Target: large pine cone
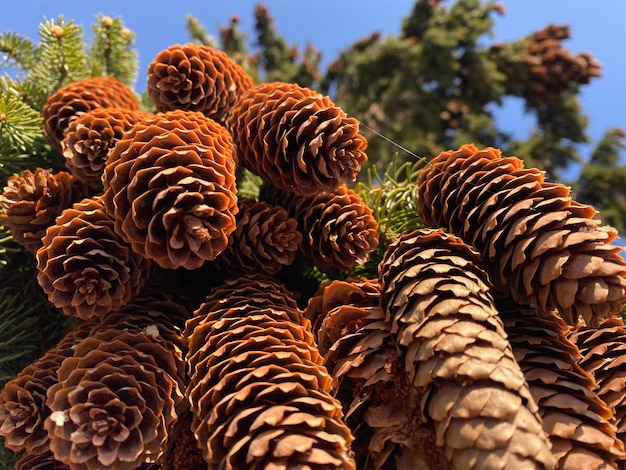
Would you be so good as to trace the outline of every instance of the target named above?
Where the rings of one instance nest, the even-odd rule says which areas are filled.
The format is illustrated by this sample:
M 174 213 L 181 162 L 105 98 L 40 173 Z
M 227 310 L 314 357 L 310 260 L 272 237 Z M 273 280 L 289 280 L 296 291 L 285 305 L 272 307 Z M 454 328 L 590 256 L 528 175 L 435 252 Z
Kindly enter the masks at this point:
M 580 354 L 578 348 L 566 338 L 567 326 L 563 320 L 554 315 L 543 318 L 538 318 L 532 308 L 517 305 L 508 299 L 499 299 L 497 305 L 515 356 L 528 382 L 531 393 L 538 405 L 543 427 L 552 444 L 552 452 L 557 460 L 557 469 L 564 470 L 615 468 L 617 458 L 626 458 L 623 445 L 617 437 L 612 412 L 598 394 L 596 380 L 578 365 Z
M 161 51 L 148 66 L 148 75 L 147 92 L 154 102 L 158 111 L 170 111 L 176 109 L 201 112 L 205 115 L 223 124 L 242 93 L 253 86 L 253 79 L 224 52 L 214 49 L 209 46 L 188 43 L 183 45 L 173 45 Z
M 102 175 L 109 152 L 122 137 L 124 133 L 135 123 L 148 114 L 117 108 L 95 108 L 79 116 L 71 122 L 65 133 L 65 137 L 62 141 L 62 148 L 66 166 L 74 177 L 98 192 L 102 192 Z
M 354 468 L 354 462 L 349 455 L 350 432 L 343 422 L 341 404 L 330 395 L 330 380 L 310 331 L 310 325 L 284 287 L 269 277 L 249 275 L 228 282 L 210 294 L 188 323 L 185 333 L 189 340 L 188 362 L 191 373 L 187 394 L 194 416 L 192 427 L 209 466 L 217 468 Z M 256 298 L 249 295 L 256 290 Z
M 64 359 L 72 355 L 74 346 L 88 335 L 91 329 L 91 324 L 85 322 L 75 330 L 66 334 L 56 346 L 46 352 L 41 358 L 24 368 L 17 376 L 6 383 L 0 393 L 0 434 L 4 439 L 4 446 L 16 452 L 25 451 L 26 455 L 39 455 L 45 453 L 49 448 L 49 441 L 47 432 L 44 427 L 44 421 L 49 416 L 50 412 L 46 405 L 46 394 L 48 389 L 57 382 L 56 372 Z
M 287 216 L 287 211 L 281 207 L 264 202 L 245 198 L 240 198 L 238 202 L 239 211 L 236 217 L 236 230 L 230 234 L 228 246 L 216 260 L 218 267 L 229 274 L 262 273 L 273 275 L 280 271 L 283 267 L 291 265 L 295 261 L 298 250 L 302 242 L 302 235 L 297 229 L 297 221 Z
M 128 131 L 111 152 L 103 176 L 105 209 L 115 218 L 115 229 L 136 252 L 167 269 L 183 268 L 198 269 L 204 262 L 213 260 L 227 246 L 229 234 L 236 229 L 237 202 L 232 138 L 223 126 L 199 113 L 179 111 L 171 111 L 141 120 Z
M 173 397 L 182 393 L 177 386 L 175 361 L 165 346 L 156 338 L 149 334 L 129 332 L 113 329 L 99 330 L 79 343 L 74 350 L 74 355 L 64 360 L 57 372 L 59 382 L 50 388 L 47 395 L 47 404 L 51 412 L 45 423 L 50 439 L 50 448 L 57 460 L 69 464 L 71 468 L 95 470 L 104 468 L 135 469 L 143 462 L 156 462 L 165 450 L 169 430 L 176 420 Z
M 604 320 L 596 329 L 580 325 L 569 332 L 569 339 L 575 343 L 580 350 L 582 356 L 579 361 L 579 365 L 586 371 L 593 375 L 599 387 L 597 391 L 598 395 L 615 413 L 614 419 L 617 427 L 617 435 L 626 446 L 626 327 L 621 319 L 616 317 Z
M 41 454 L 33 454 L 27 453 L 22 455 L 16 463 L 15 470 L 70 470 L 69 466 L 55 459 L 51 451 L 49 450 Z
M 10 176 L 0 196 L 0 207 L 3 211 L 0 215 L 0 223 L 10 231 L 14 241 L 33 254 L 42 246 L 42 239 L 48 227 L 54 224 L 56 218 L 62 211 L 81 199 L 85 196 L 82 188 L 74 183 L 74 179 L 69 173 L 61 171 L 54 174 L 45 169 L 38 168 L 33 171 L 25 170 L 19 175 Z
M 439 229 L 422 229 L 406 233 L 389 246 L 379 266 L 381 303 L 391 324 L 391 330 L 402 350 L 409 381 L 422 392 L 422 414 L 435 423 L 438 445 L 442 445 L 449 460 L 456 469 L 544 468 L 555 465 L 548 439 L 542 429 L 537 407 L 523 374 L 515 359 L 494 303 L 487 274 L 481 269 L 479 254 L 458 238 Z
M 413 470 L 417 468 L 439 470 L 451 468 L 441 448 L 436 445 L 436 436 L 433 424 L 422 419 L 419 391 L 408 383 L 400 353 L 385 318 L 385 313 L 379 304 L 379 286 L 377 281 L 349 279 L 345 281 L 334 281 L 323 284 L 307 305 L 303 315 L 320 327 L 314 327 L 320 352 L 324 358 L 324 364 L 333 378 L 333 395 L 341 401 L 346 414 L 346 422 L 356 437 L 352 445 L 358 468 Z
M 236 145 L 238 158 L 243 165 L 269 182 L 279 187 L 304 195 L 312 195 L 322 191 L 333 191 L 341 184 L 355 181 L 362 164 L 368 159 L 364 151 L 367 145 L 367 138 L 360 134 L 358 120 L 349 117 L 327 97 L 323 96 L 312 90 L 293 84 L 276 82 L 258 85 L 244 93 L 233 111 L 229 124 Z
M 379 242 L 378 224 L 370 208 L 365 204 L 354 190 L 341 185 L 333 192 L 323 192 L 311 197 L 300 196 L 294 199 L 291 211 L 298 224 L 298 230 L 304 235 L 300 253 L 304 262 L 312 264 L 321 271 L 326 272 L 349 270 L 368 261 L 372 252 L 377 249 Z
M 135 111 L 139 109 L 139 104 L 133 91 L 125 84 L 116 78 L 109 76 L 105 77 L 91 77 L 71 83 L 59 89 L 49 96 L 42 109 L 42 115 L 44 123 L 44 135 L 52 147 L 62 153 L 62 142 L 66 130 L 74 119 L 80 115 L 93 109 L 102 107 L 109 108 L 120 108 Z
M 594 209 L 571 199 L 568 188 L 561 184 L 545 182 L 543 173 L 536 169 L 525 169 L 521 160 L 515 157 L 502 157 L 499 150 L 492 148 L 481 150 L 470 144 L 462 146 L 459 150 L 440 153 L 420 175 L 418 194 L 419 213 L 427 225 L 445 228 L 478 249 L 497 289 L 521 305 L 531 304 L 543 316 L 557 309 L 569 325 L 575 325 L 581 315 L 590 326 L 597 325 L 598 319 L 619 312 L 626 301 L 626 260 L 620 256 L 621 248 L 610 243 L 618 236 L 613 228 L 599 225 Z
M 114 221 L 105 211 L 101 198 L 88 198 L 63 211 L 54 224 L 47 231 L 43 241 L 43 246 L 37 252 L 38 281 L 51 302 L 66 314 L 87 320 L 99 318 L 111 311 L 122 307 L 139 292 L 149 274 L 151 263 L 133 252 L 114 230 Z

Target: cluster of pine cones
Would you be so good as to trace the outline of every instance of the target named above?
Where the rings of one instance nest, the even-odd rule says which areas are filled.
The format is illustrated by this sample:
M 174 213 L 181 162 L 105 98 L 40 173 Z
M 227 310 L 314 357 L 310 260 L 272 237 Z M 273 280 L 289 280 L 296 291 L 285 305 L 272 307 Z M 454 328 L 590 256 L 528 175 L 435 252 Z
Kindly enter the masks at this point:
M 52 305 L 80 322 L 60 343 L 9 381 L 0 393 L 0 433 L 8 448 L 21 453 L 17 469 L 176 469 L 227 468 L 457 469 L 614 468 L 626 459 L 625 370 L 622 358 L 626 328 L 616 315 L 626 302 L 626 262 L 613 242 L 617 232 L 598 223 L 593 209 L 573 201 L 566 186 L 545 182 L 541 171 L 524 168 L 520 159 L 470 145 L 439 154 L 419 176 L 419 214 L 428 228 L 412 228 L 388 243 L 379 236 L 379 222 L 352 186 L 367 158 L 358 122 L 317 92 L 290 83 L 255 83 L 226 54 L 203 45 L 174 45 L 158 54 L 148 68 L 148 91 L 157 113 L 141 112 L 134 93 L 112 77 L 94 77 L 70 84 L 50 96 L 42 111 L 48 142 L 66 158 L 63 170 L 34 169 L 10 178 L 0 197 L 1 220 L 18 244 L 36 257 L 38 282 Z M 263 181 L 256 198 L 238 196 L 238 186 L 249 171 Z M 350 273 L 365 262 L 377 262 L 378 276 L 371 280 Z M 311 269 L 335 280 L 302 282 Z

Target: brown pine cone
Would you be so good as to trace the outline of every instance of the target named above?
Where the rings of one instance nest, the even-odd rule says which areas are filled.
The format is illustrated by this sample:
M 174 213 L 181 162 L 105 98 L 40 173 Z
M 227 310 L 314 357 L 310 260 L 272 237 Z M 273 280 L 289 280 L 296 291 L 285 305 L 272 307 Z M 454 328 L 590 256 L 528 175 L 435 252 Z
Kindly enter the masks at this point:
M 175 380 L 176 364 L 171 354 L 158 339 L 149 334 L 128 332 L 121 330 L 110 329 L 97 331 L 76 345 L 73 356 L 64 360 L 57 372 L 58 382 L 47 391 L 47 403 L 51 413 L 44 423 L 50 438 L 50 447 L 56 459 L 75 468 L 94 470 L 104 468 L 135 469 L 143 462 L 150 463 L 156 462 L 164 452 L 170 427 L 176 420 L 174 397 L 182 395 Z
M 236 230 L 230 234 L 228 245 L 217 259 L 215 264 L 223 271 L 229 274 L 262 273 L 273 275 L 280 271 L 283 267 L 291 265 L 294 261 L 299 248 L 302 242 L 302 235 L 297 229 L 297 220 L 288 217 L 286 210 L 281 207 L 263 202 L 245 198 L 238 198 L 238 213 L 236 217 Z
M 498 299 L 497 306 L 515 356 L 527 380 L 532 395 L 538 405 L 543 427 L 552 444 L 552 452 L 557 461 L 557 469 L 564 470 L 615 468 L 617 459 L 626 457 L 623 444 L 617 437 L 612 412 L 599 394 L 593 376 L 578 365 L 580 354 L 578 348 L 566 338 L 567 324 L 555 315 L 539 319 L 532 308 L 515 304 L 509 299 Z
M 421 393 L 422 414 L 435 424 L 438 445 L 442 445 L 447 457 L 455 468 L 505 469 L 534 469 L 554 466 L 548 439 L 542 429 L 537 407 L 520 368 L 515 359 L 494 303 L 487 274 L 481 269 L 479 254 L 458 238 L 439 229 L 421 229 L 406 233 L 389 246 L 379 266 L 381 303 L 401 350 L 409 380 Z
M 90 110 L 77 117 L 69 124 L 62 142 L 62 152 L 65 158 L 65 165 L 74 177 L 98 192 L 102 192 L 102 175 L 109 152 L 122 137 L 124 133 L 130 129 L 134 123 L 148 116 L 146 113 L 138 112 L 117 108 L 105 108 L 101 107 Z
M 354 182 L 367 157 L 364 151 L 367 145 L 367 139 L 360 134 L 358 120 L 349 117 L 327 97 L 307 88 L 292 84 L 276 82 L 261 84 L 245 92 L 234 109 L 229 124 L 235 143 L 239 161 L 250 170 L 276 186 L 303 195 L 312 195 L 322 191 L 334 191 L 340 184 Z
M 419 212 L 425 223 L 433 227 L 444 227 L 478 249 L 497 289 L 521 305 L 531 304 L 543 316 L 557 309 L 568 324 L 575 325 L 581 315 L 590 326 L 597 325 L 598 319 L 619 312 L 626 301 L 626 261 L 620 255 L 621 248 L 611 244 L 618 232 L 594 219 L 595 209 L 570 199 L 569 188 L 561 184 L 545 182 L 543 173 L 536 169 L 525 169 L 521 160 L 515 157 L 502 157 L 499 150 L 492 148 L 481 150 L 470 144 L 453 151 L 441 152 L 420 175 L 418 194 Z
M 14 470 L 70 470 L 70 467 L 55 459 L 51 451 L 49 450 L 41 454 L 33 454 L 27 453 L 23 454 L 17 462 Z
M 346 423 L 354 434 L 355 440 L 352 444 L 357 468 L 372 468 L 377 469 L 392 468 L 410 470 L 417 468 L 432 469 L 451 469 L 441 447 L 436 446 L 436 436 L 433 424 L 422 419 L 419 393 L 407 380 L 401 356 L 385 318 L 385 314 L 379 303 L 379 286 L 377 281 L 349 279 L 325 283 L 309 301 L 303 314 L 317 326 L 313 329 L 326 366 L 333 379 L 333 395 L 340 400 L 346 413 Z
M 148 67 L 148 75 L 147 92 L 154 102 L 158 111 L 169 111 L 177 109 L 191 111 L 198 111 L 222 124 L 224 124 L 242 93 L 253 86 L 253 79 L 224 52 L 205 45 L 188 43 L 183 45 L 173 45 L 160 52 Z
M 73 177 L 69 173 L 61 171 L 54 174 L 45 169 L 37 168 L 32 172 L 26 169 L 19 175 L 10 176 L 0 196 L 0 223 L 10 231 L 14 241 L 33 254 L 42 246 L 42 239 L 48 227 L 54 224 L 56 218 L 62 211 L 81 199 L 86 195 L 80 186 L 75 184 Z
M 310 324 L 296 307 L 285 308 L 285 304 L 295 305 L 295 299 L 289 299 L 285 288 L 269 277 L 250 275 L 230 282 L 229 298 L 240 299 L 246 297 L 251 301 L 232 308 L 229 300 L 223 301 L 227 286 L 217 289 L 194 313 L 194 318 L 187 323 L 185 334 L 189 339 L 188 363 L 191 374 L 187 394 L 194 416 L 192 427 L 209 466 L 228 468 L 356 468 L 348 450 L 352 437 L 342 420 L 341 404 L 330 395 L 330 379 L 324 367 L 310 330 Z M 247 296 L 257 278 L 264 286 L 259 300 Z M 257 304 L 272 305 L 272 297 L 279 301 L 268 308 L 258 308 Z M 237 280 L 244 286 L 243 292 L 239 292 Z
M 300 196 L 294 200 L 294 217 L 298 223 L 298 230 L 304 235 L 300 253 L 304 262 L 312 264 L 321 271 L 326 272 L 349 270 L 356 266 L 365 264 L 369 259 L 371 254 L 378 247 L 379 241 L 378 224 L 370 209 L 354 190 L 341 185 L 333 192 L 325 192 L 309 197 Z
M 66 130 L 74 119 L 84 113 L 96 108 L 120 108 L 135 111 L 139 109 L 139 104 L 133 91 L 125 84 L 116 78 L 108 76 L 109 77 L 91 77 L 71 83 L 59 89 L 49 96 L 42 109 L 42 115 L 44 123 L 44 135 L 52 147 L 62 153 L 62 142 Z
M 123 307 L 142 287 L 149 274 L 151 263 L 133 252 L 114 230 L 114 221 L 105 211 L 101 198 L 87 198 L 62 212 L 53 225 L 48 229 L 43 240 L 43 246 L 37 251 L 37 280 L 52 304 L 61 309 L 67 315 L 89 320 L 98 318 L 113 310 Z
M 213 260 L 227 246 L 229 234 L 236 229 L 235 219 L 237 204 L 232 138 L 225 128 L 200 113 L 179 111 L 172 111 L 143 119 L 136 123 L 116 145 L 110 153 L 103 176 L 104 202 L 107 212 L 115 218 L 115 229 L 136 252 L 167 269 L 182 267 L 190 270 L 199 268 L 204 262 Z
M 0 393 L 0 434 L 4 439 L 4 446 L 16 452 L 24 451 L 29 455 L 39 455 L 49 450 L 49 441 L 47 433 L 44 427 L 44 422 L 51 412 L 46 405 L 46 392 L 57 380 L 56 372 L 65 358 L 73 355 L 73 347 L 88 335 L 92 324 L 86 323 L 66 334 L 57 345 L 46 352 L 41 358 L 24 368 L 17 376 L 6 383 Z
M 618 438 L 626 445 L 626 327 L 621 318 L 616 317 L 602 321 L 597 328 L 592 328 L 581 325 L 570 330 L 568 338 L 577 345 L 582 356 L 579 361 L 579 365 L 594 377 L 599 387 L 597 391 L 598 395 L 614 412 L 614 421 L 616 425 Z

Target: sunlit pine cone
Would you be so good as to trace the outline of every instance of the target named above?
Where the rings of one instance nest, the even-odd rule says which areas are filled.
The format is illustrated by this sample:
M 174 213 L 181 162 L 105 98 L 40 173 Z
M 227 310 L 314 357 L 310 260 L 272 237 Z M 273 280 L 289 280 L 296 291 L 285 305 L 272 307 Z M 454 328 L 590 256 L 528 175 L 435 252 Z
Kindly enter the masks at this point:
M 398 240 L 389 245 L 379 266 L 381 305 L 391 326 L 391 331 L 401 349 L 409 381 L 422 392 L 422 415 L 434 422 L 438 445 L 442 445 L 449 461 L 457 469 L 549 468 L 555 464 L 548 439 L 542 429 L 537 407 L 523 374 L 515 359 L 494 303 L 487 274 L 481 267 L 479 254 L 460 239 L 439 229 L 420 229 L 402 234 Z
M 232 138 L 225 128 L 198 112 L 172 111 L 153 116 L 137 122 L 116 145 L 110 153 L 103 177 L 105 208 L 115 218 L 115 229 L 132 247 L 134 251 L 168 269 L 183 267 L 190 270 L 199 268 L 204 262 L 213 260 L 227 246 L 229 234 L 236 229 L 237 200 Z
M 62 211 L 81 199 L 85 196 L 80 186 L 76 185 L 73 178 L 69 173 L 61 171 L 54 173 L 42 168 L 37 168 L 33 171 L 25 170 L 19 175 L 10 176 L 0 196 L 0 223 L 10 231 L 14 241 L 33 254 L 42 246 L 42 239 L 48 227 L 54 224 L 56 218 Z
M 92 324 L 86 323 L 66 334 L 57 345 L 49 350 L 39 359 L 24 368 L 17 376 L 6 383 L 0 392 L 0 436 L 4 438 L 4 446 L 15 452 L 25 451 L 27 455 L 39 455 L 46 452 L 50 446 L 47 432 L 44 427 L 44 421 L 49 416 L 50 412 L 46 405 L 46 391 L 57 382 L 56 372 L 65 358 L 73 355 L 73 347 L 88 335 Z
M 302 195 L 312 195 L 322 191 L 333 191 L 341 184 L 354 182 L 362 166 L 368 159 L 364 151 L 368 141 L 359 132 L 359 124 L 356 119 L 349 117 L 327 97 L 307 88 L 292 84 L 277 82 L 261 84 L 245 92 L 233 110 L 229 123 L 237 151 L 238 159 L 243 165 L 277 187 L 288 189 Z
M 324 283 L 310 300 L 303 314 L 316 326 L 313 330 L 326 366 L 333 380 L 333 395 L 341 401 L 346 415 L 346 422 L 355 436 L 352 446 L 358 468 L 392 468 L 410 470 L 417 468 L 432 469 L 451 469 L 441 447 L 436 446 L 436 437 L 433 424 L 422 419 L 419 391 L 408 383 L 400 353 L 385 321 L 385 314 L 379 304 L 379 286 L 377 281 L 353 279 Z
M 378 224 L 370 209 L 354 190 L 341 185 L 333 192 L 323 192 L 311 197 L 301 196 L 294 200 L 294 217 L 298 222 L 298 230 L 303 234 L 303 243 L 300 251 L 303 261 L 311 264 L 324 272 L 348 270 L 356 266 L 365 264 L 378 246 L 379 241 Z
M 47 140 L 54 149 L 62 152 L 62 142 L 66 130 L 74 119 L 84 113 L 96 108 L 121 108 L 136 112 L 139 108 L 139 103 L 134 93 L 126 84 L 111 76 L 104 77 L 91 77 L 71 83 L 59 89 L 49 96 L 42 109 L 42 115 L 44 123 L 44 134 Z
M 236 218 L 236 230 L 230 234 L 228 246 L 216 260 L 216 265 L 223 271 L 232 275 L 248 273 L 264 273 L 272 275 L 280 271 L 283 267 L 291 265 L 295 260 L 302 241 L 302 235 L 297 229 L 297 220 L 288 217 L 286 210 L 279 206 L 269 204 L 265 202 L 239 197 L 238 204 L 239 209 Z
M 43 241 L 43 246 L 37 251 L 37 280 L 53 305 L 61 310 L 67 315 L 87 320 L 98 319 L 110 311 L 123 307 L 141 288 L 149 275 L 151 263 L 135 253 L 130 248 L 114 230 L 114 221 L 105 211 L 101 198 L 87 198 L 62 212 L 54 224 L 47 231 Z
M 158 112 L 170 111 L 176 109 L 201 112 L 206 116 L 224 124 L 242 93 L 253 86 L 253 79 L 235 62 L 224 52 L 205 45 L 188 43 L 182 45 L 176 44 L 162 50 L 148 66 L 148 76 L 147 91 L 155 104 Z
M 568 324 L 575 325 L 581 315 L 589 326 L 597 325 L 598 319 L 619 312 L 626 301 L 626 260 L 620 256 L 621 248 L 610 243 L 618 236 L 616 231 L 592 218 L 596 212 L 592 207 L 578 203 L 571 198 L 569 188 L 561 184 L 544 182 L 544 174 L 536 169 L 526 169 L 518 157 L 502 157 L 501 152 L 493 147 L 480 150 L 470 144 L 455 150 L 440 153 L 420 175 L 418 190 L 419 213 L 428 226 L 445 228 L 478 249 L 498 291 L 510 296 L 517 304 L 534 306 L 540 315 L 546 315 L 557 309 Z
M 539 319 L 532 308 L 515 304 L 509 299 L 498 299 L 497 306 L 515 356 L 527 380 L 532 395 L 538 405 L 543 427 L 551 442 L 558 469 L 566 470 L 615 468 L 617 459 L 626 457 L 623 443 L 618 439 L 613 421 L 613 413 L 602 399 L 593 376 L 578 365 L 580 354 L 578 348 L 566 338 L 568 328 L 564 321 L 554 315 Z
M 195 312 L 185 331 L 190 346 L 188 362 L 191 375 L 187 393 L 194 416 L 192 427 L 209 466 L 229 468 L 356 468 L 348 450 L 352 437 L 344 422 L 340 403 L 330 395 L 330 380 L 310 331 L 310 322 L 304 318 L 284 287 L 269 277 L 248 275 L 215 290 Z M 248 297 L 248 304 L 225 308 L 230 302 L 223 301 L 225 292 L 236 299 Z M 256 279 L 265 286 L 258 300 L 247 295 Z M 239 280 L 246 294 L 238 291 Z M 272 308 L 272 298 L 279 300 Z M 271 305 L 260 309 L 258 305 Z
M 77 117 L 69 124 L 62 142 L 62 152 L 65 158 L 65 165 L 73 176 L 98 192 L 102 192 L 102 177 L 108 153 L 122 137 L 124 133 L 131 128 L 133 124 L 143 117 L 148 117 L 146 113 L 138 112 L 117 108 L 107 108 L 99 107 L 86 112 Z
M 150 463 L 157 462 L 167 446 L 168 432 L 176 419 L 174 397 L 182 395 L 176 383 L 176 364 L 171 354 L 158 338 L 148 334 L 111 329 L 97 331 L 76 345 L 73 356 L 64 360 L 57 372 L 58 382 L 47 391 L 47 403 L 51 413 L 44 423 L 50 438 L 50 447 L 56 459 L 78 469 L 100 469 L 104 468 L 135 469 L 143 462 Z
M 603 320 L 596 329 L 580 325 L 570 330 L 568 338 L 577 345 L 582 355 L 578 364 L 586 371 L 593 375 L 599 387 L 597 391 L 598 395 L 615 413 L 614 419 L 617 429 L 617 436 L 626 446 L 626 382 L 625 378 L 626 374 L 626 328 L 621 318 L 617 317 Z

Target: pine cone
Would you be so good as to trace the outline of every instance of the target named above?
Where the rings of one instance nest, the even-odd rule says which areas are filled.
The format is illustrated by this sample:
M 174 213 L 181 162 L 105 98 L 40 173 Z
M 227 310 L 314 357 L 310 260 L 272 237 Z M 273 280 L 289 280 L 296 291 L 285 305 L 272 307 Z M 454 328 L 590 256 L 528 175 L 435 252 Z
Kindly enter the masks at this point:
M 161 51 L 149 65 L 147 91 L 154 102 L 158 111 L 169 111 L 177 109 L 191 111 L 198 111 L 222 124 L 224 124 L 232 109 L 239 99 L 241 94 L 253 86 L 253 79 L 224 52 L 205 45 L 189 43 L 182 45 L 173 45 Z
M 216 260 L 217 264 L 221 270 L 231 274 L 258 273 L 275 274 L 285 266 L 291 265 L 294 261 L 299 248 L 302 242 L 302 235 L 297 229 L 297 223 L 295 219 L 288 217 L 285 209 L 260 201 L 240 197 L 238 201 L 238 213 L 236 217 L 236 230 L 230 234 L 228 246 Z
M 362 164 L 368 159 L 364 151 L 367 145 L 367 139 L 360 134 L 358 120 L 349 117 L 327 97 L 323 96 L 312 90 L 292 84 L 278 82 L 261 84 L 245 92 L 234 109 L 229 124 L 236 147 L 239 161 L 246 167 L 277 187 L 288 189 L 302 195 L 313 195 L 321 191 L 333 191 L 341 184 L 355 181 Z
M 76 345 L 73 356 L 64 360 L 57 372 L 58 382 L 48 390 L 47 404 L 51 412 L 45 423 L 50 439 L 50 447 L 56 459 L 77 469 L 100 469 L 104 468 L 131 469 L 137 468 L 142 462 L 152 463 L 157 461 L 164 451 L 170 427 L 176 420 L 173 397 L 180 395 L 175 378 L 176 364 L 169 352 L 158 339 L 146 334 L 109 329 L 97 331 Z
M 229 133 L 220 125 L 199 113 L 172 111 L 142 120 L 134 125 L 117 144 L 111 152 L 103 175 L 104 201 L 107 212 L 115 218 L 115 229 L 136 252 L 167 269 L 179 268 L 196 269 L 206 261 L 211 261 L 226 248 L 229 234 L 234 231 L 237 206 L 235 179 L 235 163 L 232 156 L 233 144 Z
M 303 235 L 303 243 L 300 251 L 303 261 L 312 264 L 321 271 L 326 272 L 349 270 L 368 261 L 370 255 L 378 246 L 379 241 L 378 224 L 370 209 L 354 190 L 342 185 L 333 193 L 323 193 L 310 197 L 299 197 L 294 200 L 294 217 L 298 223 L 298 229 Z
M 459 150 L 443 152 L 433 159 L 430 166 L 420 174 L 418 194 L 419 211 L 426 225 L 444 228 L 460 237 L 478 249 L 497 289 L 521 305 L 531 304 L 543 316 L 557 309 L 568 324 L 575 325 L 581 315 L 589 325 L 596 325 L 599 318 L 619 312 L 626 301 L 626 261 L 619 255 L 621 248 L 610 243 L 618 236 L 612 227 L 599 226 L 600 222 L 592 218 L 595 214 L 594 209 L 571 199 L 568 189 L 565 185 L 545 182 L 543 173 L 536 169 L 525 169 L 521 160 L 515 157 L 502 157 L 499 150 L 492 148 L 481 150 L 470 144 L 462 146 Z
M 171 446 L 162 460 L 162 468 L 170 470 L 207 470 L 207 465 L 198 446 L 198 442 L 191 429 L 192 417 L 191 411 L 187 408 L 179 417 L 178 421 L 175 423 L 170 440 Z
M 54 224 L 55 219 L 62 211 L 81 199 L 84 195 L 79 186 L 75 185 L 73 177 L 68 173 L 62 171 L 54 174 L 45 169 L 38 168 L 33 171 L 25 170 L 19 175 L 10 176 L 0 196 L 0 207 L 2 211 L 0 218 L 1 224 L 10 231 L 14 241 L 33 254 L 42 246 L 42 239 L 48 227 Z
M 16 464 L 15 470 L 70 470 L 70 467 L 55 459 L 51 451 L 49 450 L 41 454 L 33 454 L 27 453 L 22 455 Z
M 569 332 L 569 339 L 577 345 L 580 350 L 582 356 L 579 361 L 579 365 L 594 377 L 599 387 L 597 391 L 598 395 L 614 412 L 614 421 L 616 425 L 618 438 L 626 445 L 626 382 L 624 378 L 626 374 L 626 328 L 621 318 L 616 317 L 602 321 L 597 329 L 580 325 Z
M 51 411 L 45 406 L 47 389 L 57 382 L 56 372 L 65 358 L 71 356 L 75 345 L 88 335 L 92 325 L 86 323 L 66 334 L 56 346 L 46 352 L 41 358 L 24 368 L 17 376 L 6 383 L 0 393 L 0 435 L 5 439 L 4 444 L 7 448 L 17 452 L 24 450 L 27 455 L 39 455 L 46 452 L 49 448 L 49 439 L 43 424 Z
M 330 380 L 314 342 L 309 323 L 295 305 L 295 301 L 279 283 L 267 277 L 249 275 L 229 282 L 209 295 L 188 323 L 185 333 L 189 340 L 188 362 L 191 373 L 187 394 L 194 416 L 192 427 L 209 466 L 229 468 L 300 468 L 356 468 L 349 454 L 350 432 L 342 420 L 341 404 L 330 396 Z M 248 296 L 255 289 L 259 291 L 258 298 Z M 267 304 L 270 308 L 258 308 Z M 264 287 L 255 287 L 256 282 Z
M 552 452 L 557 461 L 557 468 L 564 470 L 615 468 L 616 459 L 626 457 L 623 445 L 616 436 L 616 429 L 612 423 L 613 413 L 596 393 L 597 385 L 593 377 L 578 365 L 579 349 L 566 338 L 567 325 L 555 315 L 539 319 L 532 308 L 516 305 L 510 299 L 498 301 L 497 306 L 516 358 L 528 382 L 532 396 L 538 404 L 544 430 L 552 442 Z
M 422 414 L 435 424 L 438 445 L 443 446 L 447 457 L 455 468 L 494 468 L 541 468 L 555 465 L 547 436 L 543 433 L 537 407 L 509 344 L 502 323 L 495 308 L 487 275 L 480 267 L 480 255 L 458 238 L 439 229 L 422 229 L 403 234 L 396 242 L 390 244 L 379 266 L 382 306 L 403 354 L 405 367 L 410 382 L 422 392 Z
M 106 77 L 91 77 L 71 83 L 59 89 L 49 96 L 42 109 L 42 115 L 44 123 L 44 135 L 52 147 L 62 153 L 62 142 L 66 130 L 74 119 L 84 113 L 96 108 L 120 108 L 135 111 L 140 107 L 132 90 L 125 84 L 116 78 L 108 76 Z
M 98 192 L 102 192 L 102 175 L 109 152 L 122 137 L 124 133 L 130 129 L 134 123 L 149 116 L 145 113 L 137 112 L 116 108 L 95 108 L 77 117 L 69 124 L 62 142 L 62 152 L 65 158 L 65 165 L 74 177 Z
M 401 356 L 385 319 L 385 313 L 379 305 L 379 286 L 377 281 L 349 279 L 325 283 L 309 301 L 303 314 L 317 326 L 312 330 L 317 333 L 317 341 L 326 366 L 333 378 L 333 395 L 341 401 L 346 414 L 346 423 L 354 433 L 355 439 L 352 446 L 358 468 L 391 468 L 411 470 L 416 468 L 433 469 L 450 469 L 442 449 L 436 446 L 436 437 L 433 425 L 422 419 L 419 393 L 407 380 Z
M 47 231 L 43 241 L 43 246 L 37 251 L 37 279 L 51 303 L 68 315 L 88 320 L 98 318 L 113 310 L 123 307 L 141 288 L 149 274 L 151 263 L 137 255 L 124 243 L 114 230 L 114 221 L 104 210 L 101 198 L 88 198 L 63 211 L 56 221 Z

